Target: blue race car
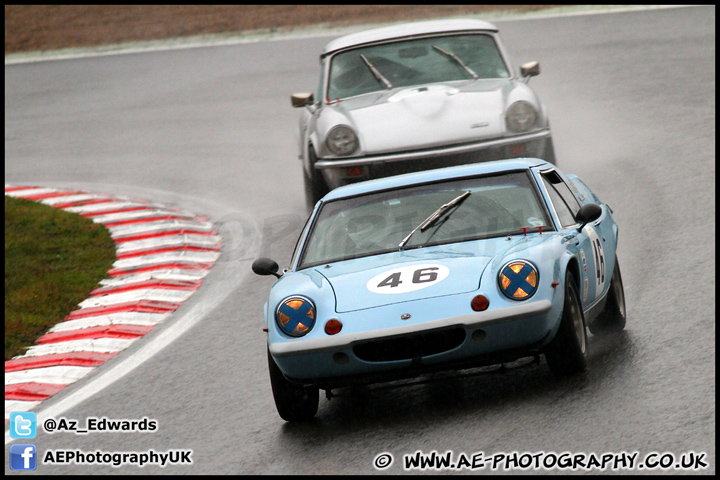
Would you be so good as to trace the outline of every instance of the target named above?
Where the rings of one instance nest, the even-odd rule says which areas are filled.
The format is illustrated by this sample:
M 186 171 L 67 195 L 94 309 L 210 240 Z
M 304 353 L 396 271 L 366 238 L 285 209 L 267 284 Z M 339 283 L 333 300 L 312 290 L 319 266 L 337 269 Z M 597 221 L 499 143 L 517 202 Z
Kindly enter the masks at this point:
M 285 421 L 313 418 L 318 408 L 319 390 L 413 377 L 437 370 L 460 369 L 509 362 L 523 357 L 544 355 L 551 370 L 562 377 L 587 368 L 587 327 L 594 335 L 623 330 L 626 314 L 622 280 L 616 254 L 618 228 L 611 211 L 577 176 L 562 174 L 556 166 L 539 159 L 518 159 L 439 169 L 353 184 L 333 190 L 317 203 L 298 241 L 290 267 L 279 274 L 277 262 L 263 257 L 252 264 L 254 273 L 279 277 L 272 287 L 265 308 L 270 378 L 277 410 Z

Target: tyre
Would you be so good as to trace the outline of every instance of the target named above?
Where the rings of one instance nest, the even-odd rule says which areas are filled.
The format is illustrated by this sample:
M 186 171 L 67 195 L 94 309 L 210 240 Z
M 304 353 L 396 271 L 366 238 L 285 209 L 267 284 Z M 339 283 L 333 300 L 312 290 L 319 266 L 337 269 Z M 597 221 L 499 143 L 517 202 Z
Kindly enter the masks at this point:
M 303 169 L 306 202 L 309 213 L 310 211 L 311 213 L 316 203 L 330 191 L 320 171 L 314 167 L 317 158 L 311 145 L 308 152 L 309 158 L 310 172 L 309 176 Z
M 565 296 L 562 316 L 559 328 L 554 338 L 545 349 L 545 357 L 552 372 L 559 376 L 566 376 L 586 370 L 587 366 L 587 335 L 585 322 L 576 284 L 571 274 L 567 271 L 565 282 Z
M 548 138 L 546 141 L 543 157 L 544 157 L 544 160 L 556 166 L 556 159 L 553 142 L 552 138 Z
M 596 335 L 604 335 L 619 332 L 623 330 L 626 324 L 626 311 L 624 289 L 619 264 L 616 260 L 606 303 L 604 309 L 592 323 L 588 325 L 590 332 Z
M 319 401 L 319 387 L 305 386 L 292 383 L 286 379 L 274 361 L 268 349 L 268 362 L 272 391 L 277 410 L 282 419 L 288 421 L 299 421 L 313 418 L 317 412 Z

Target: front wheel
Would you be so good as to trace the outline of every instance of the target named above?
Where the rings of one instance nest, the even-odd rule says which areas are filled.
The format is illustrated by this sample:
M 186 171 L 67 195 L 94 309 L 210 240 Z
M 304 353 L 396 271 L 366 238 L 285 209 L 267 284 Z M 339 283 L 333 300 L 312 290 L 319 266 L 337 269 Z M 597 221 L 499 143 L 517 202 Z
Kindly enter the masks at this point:
M 554 338 L 545 349 L 545 357 L 552 372 L 559 376 L 566 376 L 586 370 L 587 366 L 587 335 L 583 313 L 576 285 L 571 274 L 567 271 L 565 282 L 565 295 L 563 311 L 559 328 Z
M 552 138 L 548 138 L 546 141 L 543 157 L 544 157 L 544 160 L 556 166 L 556 159 L 553 141 Z
M 626 324 L 626 312 L 624 291 L 620 269 L 618 261 L 616 260 L 606 303 L 604 309 L 592 323 L 588 325 L 590 332 L 596 335 L 604 335 L 619 332 L 623 330 Z
M 310 419 L 314 417 L 317 412 L 319 401 L 319 388 L 312 386 L 305 386 L 292 383 L 286 379 L 275 362 L 268 349 L 268 362 L 272 391 L 277 410 L 281 418 L 287 421 L 297 421 Z
M 310 174 L 309 174 L 303 170 L 304 181 L 306 201 L 308 211 L 311 212 L 318 201 L 330 191 L 320 171 L 314 167 L 317 160 L 313 147 L 311 145 L 308 152 L 310 169 Z

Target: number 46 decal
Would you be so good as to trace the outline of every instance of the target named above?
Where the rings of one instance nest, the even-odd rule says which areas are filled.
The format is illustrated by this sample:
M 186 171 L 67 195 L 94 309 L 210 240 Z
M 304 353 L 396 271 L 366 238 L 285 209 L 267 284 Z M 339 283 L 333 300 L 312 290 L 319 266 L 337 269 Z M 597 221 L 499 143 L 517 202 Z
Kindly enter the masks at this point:
M 375 276 L 367 282 L 366 286 L 369 291 L 380 294 L 400 294 L 414 291 L 429 287 L 445 279 L 450 273 L 448 268 L 442 265 L 434 264 L 425 264 L 408 266 L 387 271 Z
M 598 235 L 592 228 L 588 227 L 589 238 L 593 249 L 593 256 L 595 267 L 596 298 L 599 297 L 604 289 L 605 280 L 605 257 L 602 243 Z

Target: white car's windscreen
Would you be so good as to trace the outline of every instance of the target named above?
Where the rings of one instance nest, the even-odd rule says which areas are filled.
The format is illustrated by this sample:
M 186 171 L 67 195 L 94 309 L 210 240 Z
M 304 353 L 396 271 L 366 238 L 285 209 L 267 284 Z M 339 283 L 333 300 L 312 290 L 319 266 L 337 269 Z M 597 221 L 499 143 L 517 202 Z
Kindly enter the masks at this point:
M 483 34 L 455 34 L 430 37 L 386 43 L 348 50 L 335 54 L 331 59 L 327 98 L 335 100 L 386 89 L 461 80 L 510 78 L 510 72 L 501 55 L 493 37 Z

